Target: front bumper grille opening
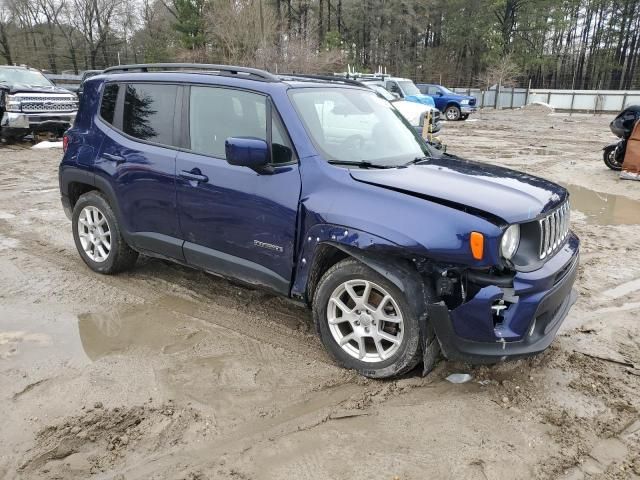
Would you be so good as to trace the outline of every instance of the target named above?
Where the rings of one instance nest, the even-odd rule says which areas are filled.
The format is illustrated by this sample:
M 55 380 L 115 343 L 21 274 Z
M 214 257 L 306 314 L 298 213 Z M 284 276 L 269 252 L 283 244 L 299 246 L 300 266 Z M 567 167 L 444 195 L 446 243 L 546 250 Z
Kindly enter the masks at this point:
M 541 260 L 547 258 L 561 246 L 569 233 L 570 215 L 570 205 L 568 201 L 542 219 L 538 220 L 540 236 L 539 241 L 539 257 Z

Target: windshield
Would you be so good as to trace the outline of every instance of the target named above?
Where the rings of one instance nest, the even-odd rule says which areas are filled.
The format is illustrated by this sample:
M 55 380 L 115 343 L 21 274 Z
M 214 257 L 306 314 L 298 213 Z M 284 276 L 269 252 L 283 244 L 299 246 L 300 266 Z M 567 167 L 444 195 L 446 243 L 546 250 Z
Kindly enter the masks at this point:
M 397 97 L 392 94 L 387 90 L 383 87 L 379 85 L 375 85 L 371 84 L 373 85 L 369 85 L 369 87 L 384 98 L 389 101 L 392 101 L 397 100 Z
M 343 88 L 302 88 L 289 90 L 289 95 L 315 146 L 327 161 L 356 163 L 365 162 L 374 166 L 399 166 L 418 158 L 430 156 L 430 150 L 422 139 L 392 105 L 371 91 Z
M 421 93 L 420 91 L 414 83 L 410 81 L 398 81 L 397 83 L 399 84 L 401 88 L 405 95 L 410 95 L 408 96 L 416 95 L 420 95 Z
M 444 92 L 442 93 L 449 94 L 456 94 L 447 88 L 443 86 L 438 87 Z
M 39 87 L 52 86 L 52 83 L 41 73 L 37 71 L 15 68 L 0 68 L 0 82 L 11 84 L 24 84 L 35 87 Z

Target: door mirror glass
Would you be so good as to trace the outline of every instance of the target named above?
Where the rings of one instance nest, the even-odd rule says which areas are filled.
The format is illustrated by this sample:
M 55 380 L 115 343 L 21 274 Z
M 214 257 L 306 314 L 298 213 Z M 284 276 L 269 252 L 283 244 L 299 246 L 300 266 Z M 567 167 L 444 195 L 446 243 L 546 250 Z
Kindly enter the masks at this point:
M 232 165 L 248 167 L 254 169 L 259 169 L 268 165 L 270 159 L 269 150 L 267 142 L 261 139 L 246 137 L 228 137 L 225 142 L 225 150 L 227 162 Z

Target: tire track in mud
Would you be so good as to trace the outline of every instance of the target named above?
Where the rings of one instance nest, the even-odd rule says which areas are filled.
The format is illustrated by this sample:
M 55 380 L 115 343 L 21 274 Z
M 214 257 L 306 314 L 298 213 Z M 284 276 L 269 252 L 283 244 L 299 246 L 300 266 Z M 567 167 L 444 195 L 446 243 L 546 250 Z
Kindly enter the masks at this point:
M 95 477 L 99 479 L 109 479 L 118 474 L 124 475 L 128 480 L 153 478 L 154 474 L 171 472 L 177 474 L 195 471 L 218 463 L 218 459 L 224 455 L 243 452 L 263 441 L 282 437 L 293 433 L 311 429 L 330 420 L 332 411 L 364 391 L 364 387 L 352 383 L 342 383 L 314 393 L 313 397 L 289 405 L 284 408 L 285 413 L 271 418 L 264 418 L 246 424 L 224 436 L 200 443 L 197 447 L 187 450 L 175 448 L 170 451 L 143 460 L 136 465 L 124 468 L 118 471 L 111 471 L 108 475 Z M 176 465 L 186 465 L 181 471 L 175 471 Z

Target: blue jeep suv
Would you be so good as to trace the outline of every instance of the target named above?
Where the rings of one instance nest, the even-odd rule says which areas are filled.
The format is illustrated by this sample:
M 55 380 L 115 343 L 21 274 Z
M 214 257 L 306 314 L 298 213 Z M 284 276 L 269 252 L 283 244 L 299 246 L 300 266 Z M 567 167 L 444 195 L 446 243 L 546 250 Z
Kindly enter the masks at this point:
M 430 84 L 417 84 L 419 91 L 424 94 L 431 96 L 434 100 L 436 107 L 444 114 L 446 119 L 451 121 L 460 120 L 466 120 L 470 114 L 477 111 L 476 102 L 476 98 L 472 96 L 463 95 L 453 92 L 445 87 L 440 85 Z
M 93 271 L 109 275 L 133 267 L 139 253 L 173 261 L 288 296 L 310 305 L 321 341 L 339 364 L 371 377 L 388 377 L 406 372 L 422 361 L 426 372 L 432 369 L 441 351 L 449 359 L 487 363 L 534 354 L 548 348 L 574 300 L 573 285 L 577 273 L 579 240 L 569 229 L 568 191 L 556 184 L 523 173 L 447 155 L 428 146 L 391 104 L 370 90 L 341 80 L 326 80 L 218 65 L 158 64 L 114 67 L 86 81 L 77 119 L 64 138 L 65 153 L 59 168 L 62 204 L 70 221 L 79 256 Z

